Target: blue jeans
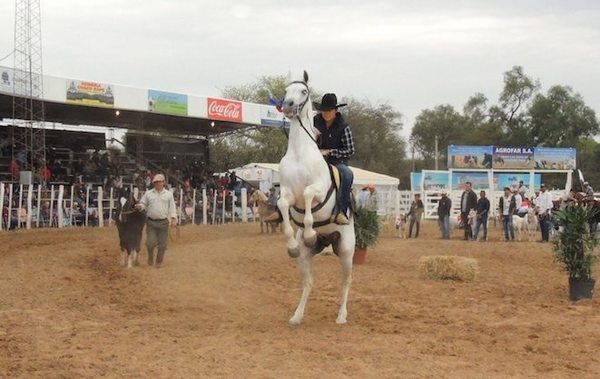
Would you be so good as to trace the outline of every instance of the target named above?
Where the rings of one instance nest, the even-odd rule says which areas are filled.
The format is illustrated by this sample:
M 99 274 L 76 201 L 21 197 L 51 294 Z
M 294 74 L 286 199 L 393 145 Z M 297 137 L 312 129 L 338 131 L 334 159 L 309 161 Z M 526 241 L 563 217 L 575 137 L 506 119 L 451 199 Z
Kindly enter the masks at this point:
M 439 221 L 443 239 L 450 239 L 449 222 L 449 217 L 450 216 L 446 215 L 439 218 Z
M 346 164 L 342 163 L 335 164 L 339 171 L 342 181 L 340 193 L 338 194 L 337 201 L 337 208 L 338 212 L 342 213 L 347 215 L 347 211 L 350 198 L 350 194 L 352 186 L 353 178 L 353 173 Z
M 487 233 L 488 229 L 487 226 L 488 220 L 487 213 L 476 220 L 476 223 L 474 231 L 473 240 L 477 240 L 480 228 L 483 224 L 483 241 L 487 240 Z
M 503 223 L 504 235 L 506 240 L 514 240 L 515 238 L 514 230 L 513 226 L 512 215 L 503 215 Z M 510 239 L 509 237 L 510 234 Z

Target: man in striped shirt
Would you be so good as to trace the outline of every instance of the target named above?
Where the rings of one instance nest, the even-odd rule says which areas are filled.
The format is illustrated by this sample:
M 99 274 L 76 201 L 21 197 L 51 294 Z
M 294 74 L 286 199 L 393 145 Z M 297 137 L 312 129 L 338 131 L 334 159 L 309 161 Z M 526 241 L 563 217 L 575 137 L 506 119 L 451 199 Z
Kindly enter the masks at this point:
M 336 95 L 332 93 L 327 93 L 322 98 L 321 103 L 314 103 L 315 108 L 320 112 L 314 118 L 314 126 L 319 132 L 318 140 L 319 148 L 325 159 L 330 164 L 335 165 L 338 169 L 342 178 L 342 183 L 340 191 L 337 198 L 336 213 L 332 221 L 343 226 L 349 224 L 347 212 L 353 180 L 353 174 L 347 164 L 348 160 L 354 155 L 355 150 L 352 132 L 349 126 L 337 109 L 348 104 L 338 104 Z

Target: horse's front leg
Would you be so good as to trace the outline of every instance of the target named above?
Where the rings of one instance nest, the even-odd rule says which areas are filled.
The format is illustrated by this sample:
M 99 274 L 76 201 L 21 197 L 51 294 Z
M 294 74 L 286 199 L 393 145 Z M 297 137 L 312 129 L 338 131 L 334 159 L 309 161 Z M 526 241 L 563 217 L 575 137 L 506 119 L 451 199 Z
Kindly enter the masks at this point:
M 282 222 L 284 233 L 287 239 L 287 243 L 288 255 L 292 258 L 296 258 L 300 255 L 299 249 L 299 245 L 294 236 L 293 228 L 291 226 L 289 213 L 290 207 L 294 205 L 295 199 L 293 195 L 290 190 L 285 187 L 281 187 L 281 193 L 277 205 L 281 213 L 283 221 Z
M 305 308 L 308 298 L 313 286 L 312 259 L 312 255 L 309 248 L 301 244 L 302 240 L 302 231 L 298 230 L 296 239 L 299 243 L 300 255 L 297 261 L 298 262 L 298 266 L 302 274 L 302 293 L 300 301 L 293 315 L 289 321 L 290 325 L 296 326 L 300 324 L 304 315 Z
M 305 202 L 305 214 L 303 222 L 304 224 L 304 232 L 303 236 L 304 240 L 304 244 L 308 247 L 312 247 L 316 244 L 317 238 L 317 232 L 313 229 L 314 219 L 312 213 L 312 204 L 314 200 L 321 201 L 324 196 L 323 192 L 318 184 L 314 184 L 306 187 L 303 193 Z

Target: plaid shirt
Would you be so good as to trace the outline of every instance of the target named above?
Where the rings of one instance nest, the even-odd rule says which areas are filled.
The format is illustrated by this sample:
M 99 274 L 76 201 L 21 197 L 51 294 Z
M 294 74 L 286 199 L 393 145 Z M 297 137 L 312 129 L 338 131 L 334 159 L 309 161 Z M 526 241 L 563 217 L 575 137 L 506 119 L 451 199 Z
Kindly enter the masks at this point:
M 346 127 L 342 136 L 341 140 L 342 148 L 332 149 L 329 155 L 333 158 L 342 159 L 347 159 L 354 155 L 355 151 L 353 136 L 351 131 L 349 127 Z

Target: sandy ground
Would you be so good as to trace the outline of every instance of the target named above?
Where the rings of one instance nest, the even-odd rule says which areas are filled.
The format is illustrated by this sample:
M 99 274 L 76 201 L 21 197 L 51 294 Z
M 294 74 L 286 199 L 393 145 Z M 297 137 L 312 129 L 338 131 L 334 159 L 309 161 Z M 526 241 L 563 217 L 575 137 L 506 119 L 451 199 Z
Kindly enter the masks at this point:
M 336 256 L 319 256 L 315 261 L 316 282 L 302 326 L 293 328 L 287 324 L 300 296 L 299 272 L 285 251 L 283 235 L 260 235 L 258 224 L 211 227 L 185 227 L 172 243 L 163 269 L 141 266 L 127 271 L 118 265 L 117 234 L 115 228 L 0 232 L 0 377 L 146 377 L 309 378 L 314 377 L 483 378 L 532 377 L 555 378 L 592 378 L 600 376 L 600 314 L 598 299 L 571 304 L 567 297 L 567 278 L 553 261 L 549 244 L 498 242 L 499 230 L 492 231 L 494 242 L 440 241 L 434 224 L 429 223 L 420 239 L 400 240 L 388 233 L 368 252 L 368 263 L 354 269 L 354 282 L 350 295 L 348 325 L 336 325 L 340 274 Z M 419 279 L 415 267 L 420 255 L 455 254 L 478 258 L 482 270 L 478 280 L 471 283 L 437 282 Z

